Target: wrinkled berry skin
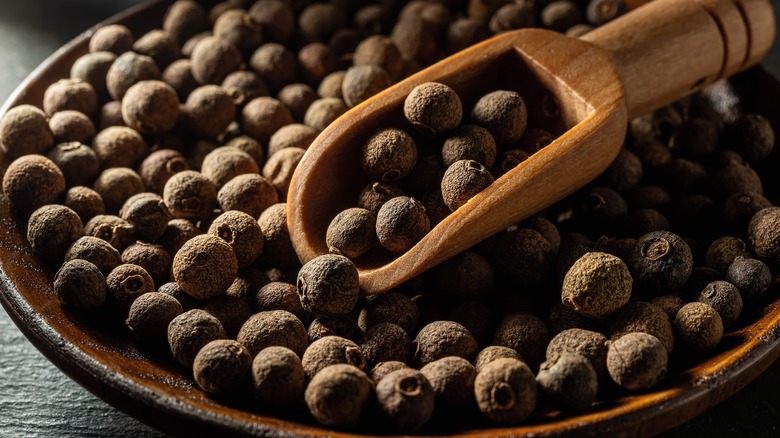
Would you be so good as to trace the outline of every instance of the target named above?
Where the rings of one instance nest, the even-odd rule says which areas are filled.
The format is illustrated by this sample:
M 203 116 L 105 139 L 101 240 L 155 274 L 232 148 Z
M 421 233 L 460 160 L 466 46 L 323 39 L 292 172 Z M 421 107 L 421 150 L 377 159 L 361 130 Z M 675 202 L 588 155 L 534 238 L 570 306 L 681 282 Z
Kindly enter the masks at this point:
M 692 253 L 686 242 L 675 234 L 668 231 L 656 231 L 643 235 L 637 242 L 631 254 L 631 267 L 634 279 L 640 289 L 652 294 L 663 293 L 679 289 L 689 278 L 693 265 Z

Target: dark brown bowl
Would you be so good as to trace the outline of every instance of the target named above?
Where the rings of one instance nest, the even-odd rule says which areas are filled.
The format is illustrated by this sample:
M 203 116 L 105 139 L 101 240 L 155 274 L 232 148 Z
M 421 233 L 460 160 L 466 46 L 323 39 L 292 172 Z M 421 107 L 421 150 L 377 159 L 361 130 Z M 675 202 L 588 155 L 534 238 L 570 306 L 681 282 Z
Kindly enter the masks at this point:
M 25 237 L 25 220 L 12 212 L 7 198 L 3 194 L 0 199 L 0 300 L 10 316 L 31 342 L 50 360 L 72 378 L 107 402 L 157 428 L 179 435 L 224 432 L 239 435 L 291 436 L 295 435 L 342 436 L 351 435 L 322 428 L 307 416 L 268 415 L 252 410 L 251 401 L 224 402 L 207 396 L 195 386 L 188 370 L 180 366 L 163 350 L 139 347 L 123 330 L 106 330 L 105 325 L 87 316 L 61 307 L 51 287 L 55 268 L 35 257 Z M 448 434 L 464 436 L 556 436 L 609 435 L 646 436 L 666 430 L 694 417 L 738 391 L 772 364 L 780 355 L 780 300 L 776 285 L 765 304 L 746 313 L 715 351 L 705 355 L 675 355 L 668 375 L 654 390 L 632 394 L 612 390 L 589 411 L 576 415 L 565 415 L 552 411 L 541 412 L 522 427 L 494 428 L 478 421 L 456 429 L 428 427 L 422 433 L 435 435 Z M 726 105 L 725 110 L 757 111 L 768 116 L 776 127 L 780 126 L 780 109 L 769 104 L 780 99 L 780 84 L 762 69 L 753 69 L 713 88 L 710 96 Z M 0 117 L 8 108 L 25 103 L 40 106 L 47 84 L 68 75 L 72 62 L 86 52 L 90 32 L 86 32 L 54 54 L 26 79 L 0 111 Z M 158 2 L 131 10 L 109 21 L 121 23 L 138 32 L 143 32 L 159 25 L 169 2 Z M 773 158 L 762 166 L 780 168 L 776 151 Z M 9 163 L 3 157 L 0 174 Z M 766 186 L 778 188 L 777 180 Z

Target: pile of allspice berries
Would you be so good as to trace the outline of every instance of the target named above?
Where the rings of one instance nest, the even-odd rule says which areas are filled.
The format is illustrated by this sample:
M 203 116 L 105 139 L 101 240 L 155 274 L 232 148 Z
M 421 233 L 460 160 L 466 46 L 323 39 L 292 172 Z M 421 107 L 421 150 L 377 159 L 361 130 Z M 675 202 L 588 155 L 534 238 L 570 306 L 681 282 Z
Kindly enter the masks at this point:
M 424 83 L 407 98 L 404 110 L 414 132 L 379 126 L 359 157 L 369 180 L 354 207 L 335 217 L 327 236 L 331 252 L 301 266 L 289 240 L 285 202 L 292 172 L 318 133 L 351 107 L 435 61 L 500 32 L 542 25 L 575 37 L 625 12 L 623 0 L 454 0 L 394 1 L 228 0 L 220 2 L 173 1 L 159 28 L 142 34 L 117 24 L 95 30 L 86 53 L 73 64 L 69 76 L 48 86 L 40 108 L 20 104 L 0 118 L 0 143 L 8 164 L 1 186 L 26 234 L 33 252 L 57 271 L 51 292 L 73 316 L 101 313 L 121 322 L 142 348 L 162 343 L 200 389 L 226 403 L 251 398 L 242 408 L 292 418 L 307 417 L 326 427 L 383 433 L 436 432 L 543 421 L 597 408 L 597 402 L 653 387 L 668 374 L 715 349 L 728 329 L 750 322 L 761 304 L 776 298 L 780 250 L 780 194 L 754 169 L 778 161 L 773 128 L 760 114 L 721 115 L 701 93 L 631 121 L 623 151 L 598 179 L 558 204 L 498 234 L 398 288 L 369 298 L 361 294 L 352 259 L 380 246 L 391 252 L 404 252 L 441 219 L 561 134 L 526 125 L 526 116 L 543 110 L 528 106 L 516 91 L 495 89 L 467 108 L 445 84 Z

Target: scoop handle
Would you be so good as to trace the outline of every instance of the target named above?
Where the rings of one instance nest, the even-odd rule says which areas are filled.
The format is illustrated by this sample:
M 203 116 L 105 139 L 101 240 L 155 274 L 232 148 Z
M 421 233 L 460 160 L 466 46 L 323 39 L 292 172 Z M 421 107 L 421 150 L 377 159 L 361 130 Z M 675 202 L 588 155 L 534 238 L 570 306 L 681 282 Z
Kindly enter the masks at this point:
M 624 85 L 629 119 L 664 106 L 718 79 L 730 76 L 759 62 L 768 52 L 774 40 L 775 30 L 774 14 L 769 0 L 655 0 L 630 13 L 592 31 L 580 38 L 606 48 L 611 53 Z

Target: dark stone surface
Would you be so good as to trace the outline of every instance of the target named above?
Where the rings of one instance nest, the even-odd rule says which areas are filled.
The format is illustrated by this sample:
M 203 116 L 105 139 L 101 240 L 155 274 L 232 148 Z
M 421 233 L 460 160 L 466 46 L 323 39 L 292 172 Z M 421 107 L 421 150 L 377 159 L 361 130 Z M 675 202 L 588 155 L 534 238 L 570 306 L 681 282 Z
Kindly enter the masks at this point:
M 0 437 L 49 436 L 55 437 L 82 436 L 120 436 L 140 438 L 165 436 L 157 431 L 110 406 L 71 380 L 46 359 L 27 340 L 12 322 L 4 309 L 0 306 Z M 3 1 L 0 16 L 0 102 L 6 100 L 16 86 L 49 55 L 80 32 L 115 13 L 142 2 L 138 0 L 23 0 L 19 1 Z M 780 425 L 780 363 L 776 363 L 760 377 L 731 398 L 691 421 L 666 433 L 666 437 L 716 436 L 779 436 Z M 780 78 L 780 47 L 776 46 L 763 65 Z M 773 0 L 776 11 L 780 10 L 780 1 Z

